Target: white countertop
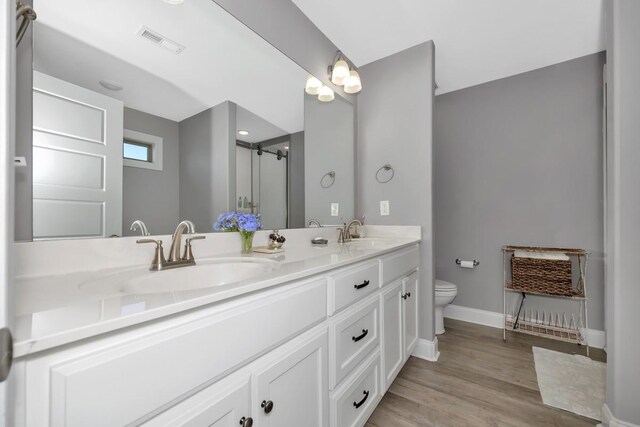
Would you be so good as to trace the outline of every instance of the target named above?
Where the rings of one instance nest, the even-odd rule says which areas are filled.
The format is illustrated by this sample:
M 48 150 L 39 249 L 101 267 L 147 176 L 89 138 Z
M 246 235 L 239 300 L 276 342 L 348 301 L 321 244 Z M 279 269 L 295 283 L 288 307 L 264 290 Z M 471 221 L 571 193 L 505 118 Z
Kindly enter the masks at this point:
M 87 271 L 77 270 L 64 273 L 54 270 L 56 274 L 38 274 L 26 269 L 15 280 L 15 333 L 14 356 L 19 357 L 107 332 L 240 296 L 245 294 L 318 274 L 416 244 L 420 241 L 419 227 L 406 227 L 413 232 L 397 233 L 379 232 L 375 238 L 355 239 L 350 243 L 339 244 L 332 240 L 327 247 L 317 247 L 310 244 L 308 237 L 313 231 L 284 231 L 283 235 L 291 234 L 295 236 L 285 246 L 285 252 L 271 255 L 255 253 L 246 257 L 264 258 L 277 261 L 277 266 L 274 270 L 254 278 L 230 284 L 192 290 L 139 294 L 125 293 L 112 289 L 102 289 L 98 286 L 81 286 L 109 275 L 127 271 L 137 274 L 161 275 L 166 272 L 148 272 L 148 261 L 141 265 L 115 266 L 109 262 L 109 268 L 92 268 Z M 197 261 L 205 262 L 219 258 L 238 257 L 238 252 L 222 252 L 218 249 L 212 257 L 209 253 L 199 258 L 194 244 Z M 33 247 L 22 247 L 17 255 L 26 257 Z M 208 235 L 209 244 L 221 237 Z M 191 267 L 185 267 L 171 271 L 186 270 Z M 94 240 L 93 246 L 102 244 Z M 55 243 L 48 248 L 55 250 Z

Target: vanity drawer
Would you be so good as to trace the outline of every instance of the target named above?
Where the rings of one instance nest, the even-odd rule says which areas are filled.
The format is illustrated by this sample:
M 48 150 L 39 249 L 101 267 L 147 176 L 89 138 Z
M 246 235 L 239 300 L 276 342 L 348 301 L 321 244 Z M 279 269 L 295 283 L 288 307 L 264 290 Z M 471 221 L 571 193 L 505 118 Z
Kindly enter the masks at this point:
M 389 284 L 394 280 L 411 272 L 419 267 L 420 252 L 418 246 L 412 247 L 384 257 L 381 259 L 382 267 L 382 286 Z
M 330 315 L 353 303 L 361 300 L 379 288 L 379 261 L 375 260 L 338 272 L 329 276 L 329 290 L 330 294 L 329 309 L 329 315 Z
M 331 367 L 330 388 L 332 389 L 344 379 L 380 342 L 379 326 L 380 322 L 380 311 L 379 300 L 376 296 L 369 303 L 362 307 L 351 310 L 338 318 L 331 324 L 330 331 L 331 353 Z
M 95 352 L 86 356 L 55 364 L 50 368 L 51 388 L 51 426 L 88 426 L 127 425 L 158 411 L 207 382 L 223 376 L 286 340 L 326 318 L 326 281 L 322 279 L 285 287 L 264 298 L 244 304 L 230 304 L 229 308 L 211 315 Z
M 376 352 L 369 357 L 363 367 L 356 372 L 331 398 L 331 415 L 332 427 L 360 427 L 364 425 L 374 410 L 381 397 L 380 368 L 380 353 L 377 349 Z

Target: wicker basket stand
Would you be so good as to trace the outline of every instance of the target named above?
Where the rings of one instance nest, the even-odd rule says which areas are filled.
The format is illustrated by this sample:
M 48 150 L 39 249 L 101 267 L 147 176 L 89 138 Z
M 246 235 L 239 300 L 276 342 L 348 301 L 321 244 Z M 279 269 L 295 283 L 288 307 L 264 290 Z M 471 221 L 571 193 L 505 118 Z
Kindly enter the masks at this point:
M 506 341 L 506 331 L 508 330 L 557 339 L 587 346 L 587 356 L 590 350 L 583 330 L 588 329 L 586 287 L 586 268 L 589 253 L 581 249 L 553 248 L 514 246 L 503 246 L 504 290 L 503 294 L 504 320 L 504 330 L 503 337 Z M 572 314 L 548 312 L 542 308 L 532 309 L 523 308 L 527 294 L 568 299 L 579 302 L 579 309 L 577 319 Z M 560 254 L 566 255 L 571 259 L 548 259 L 541 257 L 515 257 L 516 250 L 533 253 Z M 522 294 L 519 305 L 515 305 L 510 313 L 507 312 L 507 292 Z M 574 262 L 576 262 L 579 274 L 574 284 L 573 275 Z M 510 278 L 507 273 L 510 265 Z

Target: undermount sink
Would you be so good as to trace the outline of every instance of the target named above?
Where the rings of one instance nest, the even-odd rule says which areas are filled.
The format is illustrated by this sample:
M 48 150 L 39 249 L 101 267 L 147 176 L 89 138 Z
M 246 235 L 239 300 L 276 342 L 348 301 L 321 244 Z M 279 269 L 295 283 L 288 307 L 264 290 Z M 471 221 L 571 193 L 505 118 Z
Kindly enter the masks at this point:
M 397 245 L 403 242 L 397 239 L 391 238 L 357 238 L 359 239 L 354 239 L 347 243 L 351 246 L 362 248 L 368 248 L 376 250 L 389 248 L 396 245 Z
M 154 271 L 138 268 L 122 271 L 80 284 L 81 289 L 89 291 L 98 290 L 129 294 L 157 293 L 182 291 L 209 288 L 232 284 L 263 275 L 277 269 L 280 263 L 268 259 L 248 258 L 221 258 L 223 259 L 201 260 L 194 266 L 184 267 L 160 271 Z

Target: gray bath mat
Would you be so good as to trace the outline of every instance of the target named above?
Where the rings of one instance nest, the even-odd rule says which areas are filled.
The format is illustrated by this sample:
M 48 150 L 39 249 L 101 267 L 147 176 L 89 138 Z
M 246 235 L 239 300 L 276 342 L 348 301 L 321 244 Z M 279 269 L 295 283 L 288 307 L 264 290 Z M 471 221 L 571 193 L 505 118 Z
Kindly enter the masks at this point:
M 592 360 L 587 357 L 579 355 L 572 355 L 536 347 L 533 347 L 536 375 L 543 403 L 547 405 L 569 411 L 582 416 L 601 421 L 601 410 L 605 401 L 606 383 L 606 364 Z

